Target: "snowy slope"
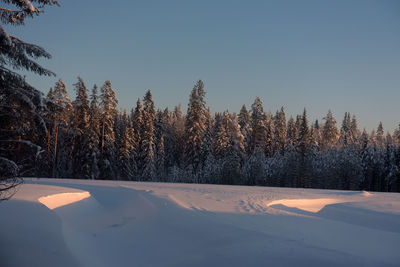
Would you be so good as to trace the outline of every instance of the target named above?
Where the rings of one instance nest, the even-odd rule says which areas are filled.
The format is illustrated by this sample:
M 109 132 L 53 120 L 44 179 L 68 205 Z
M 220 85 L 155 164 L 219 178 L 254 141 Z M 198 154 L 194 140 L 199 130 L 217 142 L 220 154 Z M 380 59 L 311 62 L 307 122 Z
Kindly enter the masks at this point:
M 184 184 L 148 183 L 107 181 L 36 179 L 26 179 L 24 184 L 12 200 L 0 203 L 1 218 L 0 223 L 0 266 L 305 266 L 400 266 L 399 248 L 400 240 L 400 194 L 279 188 Z

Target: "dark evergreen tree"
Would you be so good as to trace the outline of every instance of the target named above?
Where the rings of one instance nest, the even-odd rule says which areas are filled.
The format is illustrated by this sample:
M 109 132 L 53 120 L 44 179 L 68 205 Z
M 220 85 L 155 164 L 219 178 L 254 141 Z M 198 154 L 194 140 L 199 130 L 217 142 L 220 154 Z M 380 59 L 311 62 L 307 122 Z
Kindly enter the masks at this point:
M 249 152 L 253 155 L 255 150 L 260 150 L 264 152 L 266 151 L 266 146 L 267 142 L 266 138 L 267 134 L 266 122 L 266 116 L 263 109 L 263 105 L 261 100 L 258 96 L 254 102 L 252 106 L 251 121 L 251 134 L 249 142 Z
M 141 134 L 141 151 L 142 155 L 141 158 L 143 161 L 143 167 L 142 178 L 146 180 L 150 180 L 154 178 L 156 174 L 155 163 L 155 119 L 156 113 L 151 91 L 148 90 L 145 95 L 143 99 L 143 122 Z
M 88 90 L 82 78 L 78 77 L 78 82 L 74 84 L 76 92 L 76 98 L 73 104 L 74 113 L 73 118 L 72 125 L 74 133 L 73 150 L 73 173 L 74 177 L 78 177 L 87 179 L 91 177 L 92 170 L 90 165 L 88 164 L 90 155 L 88 152 L 90 150 L 89 135 L 89 116 L 90 112 L 89 108 L 89 101 L 87 92 Z
M 285 112 L 283 106 L 280 111 L 277 111 L 275 116 L 274 119 L 274 127 L 275 125 L 274 132 L 274 151 L 278 152 L 282 154 L 284 153 L 286 146 L 287 127 L 286 126 L 286 117 Z
M 143 170 L 144 161 L 143 157 L 142 148 L 143 124 L 144 124 L 143 117 L 143 108 L 140 99 L 138 99 L 134 111 L 133 111 L 131 116 L 133 129 L 134 129 L 136 133 L 133 140 L 133 144 L 136 149 L 133 155 L 134 160 L 137 166 L 135 175 L 136 179 L 140 178 Z
M 67 92 L 66 85 L 61 79 L 56 84 L 54 88 L 55 104 L 57 108 L 55 112 L 55 124 L 54 122 L 55 129 L 53 130 L 54 136 L 53 162 L 53 166 L 52 177 L 67 177 L 71 175 L 72 165 L 72 156 L 73 136 L 70 131 L 72 114 L 73 114 L 73 109 L 72 104 Z
M 249 145 L 251 133 L 251 125 L 250 127 L 251 121 L 250 114 L 247 109 L 245 105 L 243 105 L 240 111 L 238 118 L 238 120 L 242 134 L 244 138 L 244 142 L 245 150 L 248 154 L 249 151 Z
M 291 116 L 288 121 L 287 128 L 287 135 L 286 139 L 287 145 L 294 147 L 298 146 L 297 145 L 298 133 L 298 129 L 296 126 L 296 124 L 292 116 Z
M 89 119 L 89 124 L 87 133 L 88 143 L 88 151 L 86 151 L 87 164 L 90 170 L 90 179 L 98 179 L 100 174 L 99 166 L 98 165 L 100 158 L 100 151 L 99 147 L 100 143 L 100 117 L 98 103 L 97 87 L 98 86 L 94 85 L 90 98 Z
M 311 163 L 309 158 L 310 154 L 310 150 L 311 148 L 310 143 L 311 139 L 306 110 L 305 108 L 301 117 L 299 127 L 298 143 L 297 148 L 299 155 L 300 166 L 299 170 L 298 179 L 296 182 L 297 187 L 310 187 L 310 163 Z

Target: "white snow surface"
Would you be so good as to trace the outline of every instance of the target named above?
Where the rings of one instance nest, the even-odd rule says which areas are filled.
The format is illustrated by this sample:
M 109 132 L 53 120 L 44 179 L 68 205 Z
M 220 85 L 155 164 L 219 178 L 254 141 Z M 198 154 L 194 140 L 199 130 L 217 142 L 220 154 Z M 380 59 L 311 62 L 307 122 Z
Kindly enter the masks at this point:
M 0 203 L 0 266 L 400 266 L 400 194 L 369 192 L 237 186 L 82 180 L 52 179 L 25 179 L 24 183 L 11 200 Z

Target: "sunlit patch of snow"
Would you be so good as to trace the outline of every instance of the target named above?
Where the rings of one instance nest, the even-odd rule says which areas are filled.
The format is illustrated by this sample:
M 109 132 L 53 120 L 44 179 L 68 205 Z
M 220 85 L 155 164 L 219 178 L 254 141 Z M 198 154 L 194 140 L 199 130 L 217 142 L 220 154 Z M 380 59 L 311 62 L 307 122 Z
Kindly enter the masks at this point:
M 71 204 L 82 200 L 90 197 L 90 193 L 86 191 L 85 192 L 67 193 L 62 193 L 41 197 L 37 200 L 41 203 L 47 207 L 52 210 L 57 208 Z
M 267 204 L 268 208 L 274 205 L 278 205 L 280 204 L 288 207 L 295 208 L 306 211 L 316 213 L 323 209 L 326 205 L 340 203 L 347 202 L 338 199 L 326 198 L 320 198 L 316 199 L 282 199 L 273 201 Z
M 364 196 L 372 196 L 373 194 L 369 192 L 365 191 L 363 191 L 362 194 Z

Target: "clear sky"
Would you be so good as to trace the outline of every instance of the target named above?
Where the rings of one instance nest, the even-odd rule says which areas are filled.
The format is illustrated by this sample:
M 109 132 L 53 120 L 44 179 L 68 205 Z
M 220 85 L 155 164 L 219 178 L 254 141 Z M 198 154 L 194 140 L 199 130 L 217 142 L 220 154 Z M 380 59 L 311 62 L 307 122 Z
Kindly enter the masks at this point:
M 129 109 L 134 106 L 138 97 L 142 98 L 146 89 L 151 89 L 157 108 L 173 107 L 181 102 L 185 112 L 190 91 L 197 79 L 204 79 L 207 103 L 215 113 L 228 109 L 232 112 L 238 112 L 243 103 L 250 107 L 257 95 L 263 100 L 265 110 L 274 112 L 283 105 L 286 109 L 288 117 L 302 112 L 304 106 L 308 111 L 310 120 L 321 119 L 330 108 L 340 124 L 346 110 L 357 116 L 360 128 L 374 129 L 381 120 L 386 130 L 392 131 L 400 122 L 400 1 L 339 0 L 331 1 L 317 0 L 313 1 L 283 0 L 270 1 L 202 0 L 161 1 L 60 0 L 62 7 L 49 7 L 45 13 L 21 27 L 8 27 L 9 32 L 45 48 L 54 56 L 52 60 L 39 61 L 58 74 L 57 79 L 27 75 L 27 81 L 46 93 L 59 77 L 66 81 L 70 95 L 74 95 L 72 86 L 79 74 L 91 89 L 94 83 L 100 86 L 107 79 L 111 80 L 119 101 L 119 108 Z

